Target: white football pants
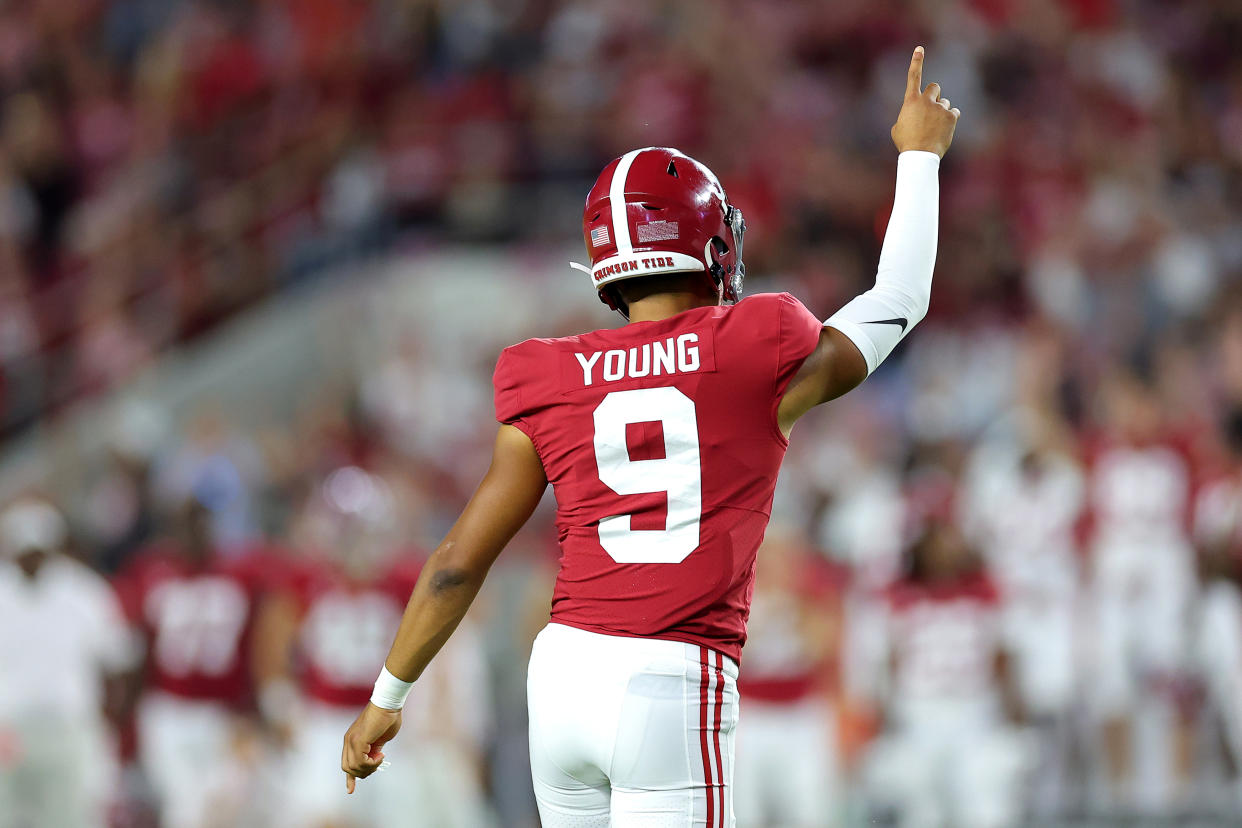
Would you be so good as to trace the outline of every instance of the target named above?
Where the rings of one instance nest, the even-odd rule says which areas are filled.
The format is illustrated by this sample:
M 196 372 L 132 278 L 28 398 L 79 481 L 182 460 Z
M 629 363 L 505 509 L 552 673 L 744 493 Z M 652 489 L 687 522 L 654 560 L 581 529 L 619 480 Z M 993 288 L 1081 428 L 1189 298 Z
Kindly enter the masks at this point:
M 838 825 L 843 808 L 839 794 L 839 756 L 835 713 L 824 700 L 814 697 L 786 703 L 762 702 L 749 697 L 746 702 L 747 712 L 738 729 L 739 752 L 736 775 L 736 810 L 742 828 L 769 825 L 785 828 L 821 828 Z
M 528 669 L 528 694 L 531 762 L 534 788 L 544 828 L 683 828 L 690 826 L 733 828 L 732 787 L 735 725 L 738 717 L 737 664 L 709 648 L 672 641 L 603 635 L 552 623 L 537 636 Z
M 236 762 L 233 752 L 237 723 L 234 715 L 225 706 L 211 702 L 187 699 L 156 691 L 145 694 L 138 707 L 137 720 L 139 759 L 159 801 L 160 823 L 167 828 L 198 828 L 208 823 L 228 771 Z

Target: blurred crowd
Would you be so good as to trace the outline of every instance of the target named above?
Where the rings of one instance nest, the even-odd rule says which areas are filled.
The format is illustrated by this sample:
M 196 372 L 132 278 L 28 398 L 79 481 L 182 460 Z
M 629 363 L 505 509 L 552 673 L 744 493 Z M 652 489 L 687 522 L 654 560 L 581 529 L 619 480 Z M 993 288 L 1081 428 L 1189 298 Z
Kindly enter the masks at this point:
M 967 114 L 948 164 L 937 314 L 997 322 L 1033 311 L 1082 338 L 1084 370 L 1208 309 L 1242 256 L 1229 205 L 1236 198 L 1242 107 L 1236 48 L 1240 12 L 1230 0 L 1169 3 L 1116 0 L 966 0 L 904 4 L 885 2 L 608 2 L 371 0 L 12 0 L 0 6 L 0 426 L 9 432 L 130 376 L 167 345 L 196 336 L 232 312 L 321 268 L 378 247 L 437 239 L 560 243 L 571 237 L 584 190 L 606 160 L 635 145 L 672 144 L 711 163 L 751 219 L 751 271 L 796 273 L 821 305 L 834 304 L 867 281 L 889 193 L 892 154 L 885 138 L 896 108 L 901 66 L 912 41 L 929 43 L 929 70 Z
M 366 254 L 418 256 L 442 240 L 490 245 L 504 256 L 578 243 L 582 198 L 603 163 L 633 146 L 672 144 L 710 164 L 747 215 L 749 290 L 788 289 L 823 317 L 871 282 L 892 186 L 893 152 L 887 138 L 911 44 L 928 45 L 927 80 L 937 80 L 964 114 L 942 174 L 941 242 L 931 314 L 898 355 L 857 392 L 803 421 L 793 439 L 761 568 L 743 674 L 736 796 L 741 826 L 822 826 L 882 817 L 904 825 L 1000 826 L 1079 815 L 1237 814 L 1242 806 L 1242 59 L 1242 7 L 1229 0 L 958 0 L 954 2 L 445 2 L 414 0 L 10 0 L 0 5 L 0 425 L 10 435 L 124 383 L 172 346 L 211 331 L 226 316 Z M 209 401 L 185 421 L 137 402 L 106 423 L 108 449 L 65 484 L 34 489 L 0 518 L 0 825 L 362 825 L 395 808 L 429 826 L 532 824 L 522 722 L 524 652 L 545 616 L 556 552 L 547 508 L 506 554 L 469 627 L 421 688 L 388 769 L 346 802 L 335 746 L 382 658 L 409 581 L 482 472 L 489 440 L 489 375 L 499 343 L 484 333 L 468 358 L 448 360 L 433 344 L 452 333 L 430 323 L 358 363 L 349 388 L 307 388 L 298 419 L 245 429 Z M 522 329 L 543 337 L 620 322 L 551 300 Z M 502 268 L 474 303 L 500 304 L 520 290 Z

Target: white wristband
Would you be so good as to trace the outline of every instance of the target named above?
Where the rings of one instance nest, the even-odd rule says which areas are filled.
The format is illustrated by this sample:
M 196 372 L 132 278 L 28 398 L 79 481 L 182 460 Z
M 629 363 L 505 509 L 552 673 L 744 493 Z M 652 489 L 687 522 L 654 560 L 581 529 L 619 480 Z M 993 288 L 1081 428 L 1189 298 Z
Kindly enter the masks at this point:
M 370 702 L 377 707 L 390 710 L 401 710 L 414 683 L 404 681 L 393 675 L 385 665 L 375 683 Z

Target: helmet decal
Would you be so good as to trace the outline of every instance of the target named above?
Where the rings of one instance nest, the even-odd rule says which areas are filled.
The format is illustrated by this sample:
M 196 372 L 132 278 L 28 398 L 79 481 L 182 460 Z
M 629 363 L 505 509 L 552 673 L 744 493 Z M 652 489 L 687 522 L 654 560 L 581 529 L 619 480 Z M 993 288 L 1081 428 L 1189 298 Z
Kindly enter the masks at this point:
M 649 222 L 637 223 L 636 228 L 639 243 L 645 243 L 679 239 L 680 235 L 679 225 L 676 221 L 658 220 Z
M 591 247 L 602 247 L 608 245 L 610 241 L 609 229 L 607 225 L 601 225 L 591 230 L 590 235 Z

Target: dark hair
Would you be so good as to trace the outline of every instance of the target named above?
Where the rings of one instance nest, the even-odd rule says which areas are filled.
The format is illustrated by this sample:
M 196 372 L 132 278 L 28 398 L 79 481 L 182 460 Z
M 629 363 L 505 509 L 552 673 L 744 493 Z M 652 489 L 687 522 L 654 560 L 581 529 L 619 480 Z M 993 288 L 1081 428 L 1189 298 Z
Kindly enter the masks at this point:
M 932 545 L 943 540 L 942 536 L 947 533 L 953 536 L 949 542 L 959 542 L 964 553 L 959 570 L 951 575 L 955 578 L 964 578 L 976 574 L 983 569 L 983 562 L 978 553 L 964 536 L 960 528 L 954 523 L 938 519 L 931 519 L 921 530 L 918 535 L 905 551 L 902 562 L 902 578 L 918 583 L 929 583 L 932 575 L 928 561 Z
M 701 291 L 708 284 L 702 272 L 676 272 L 648 275 L 619 281 L 604 288 L 616 304 L 628 314 L 630 304 L 655 294 L 673 292 Z

